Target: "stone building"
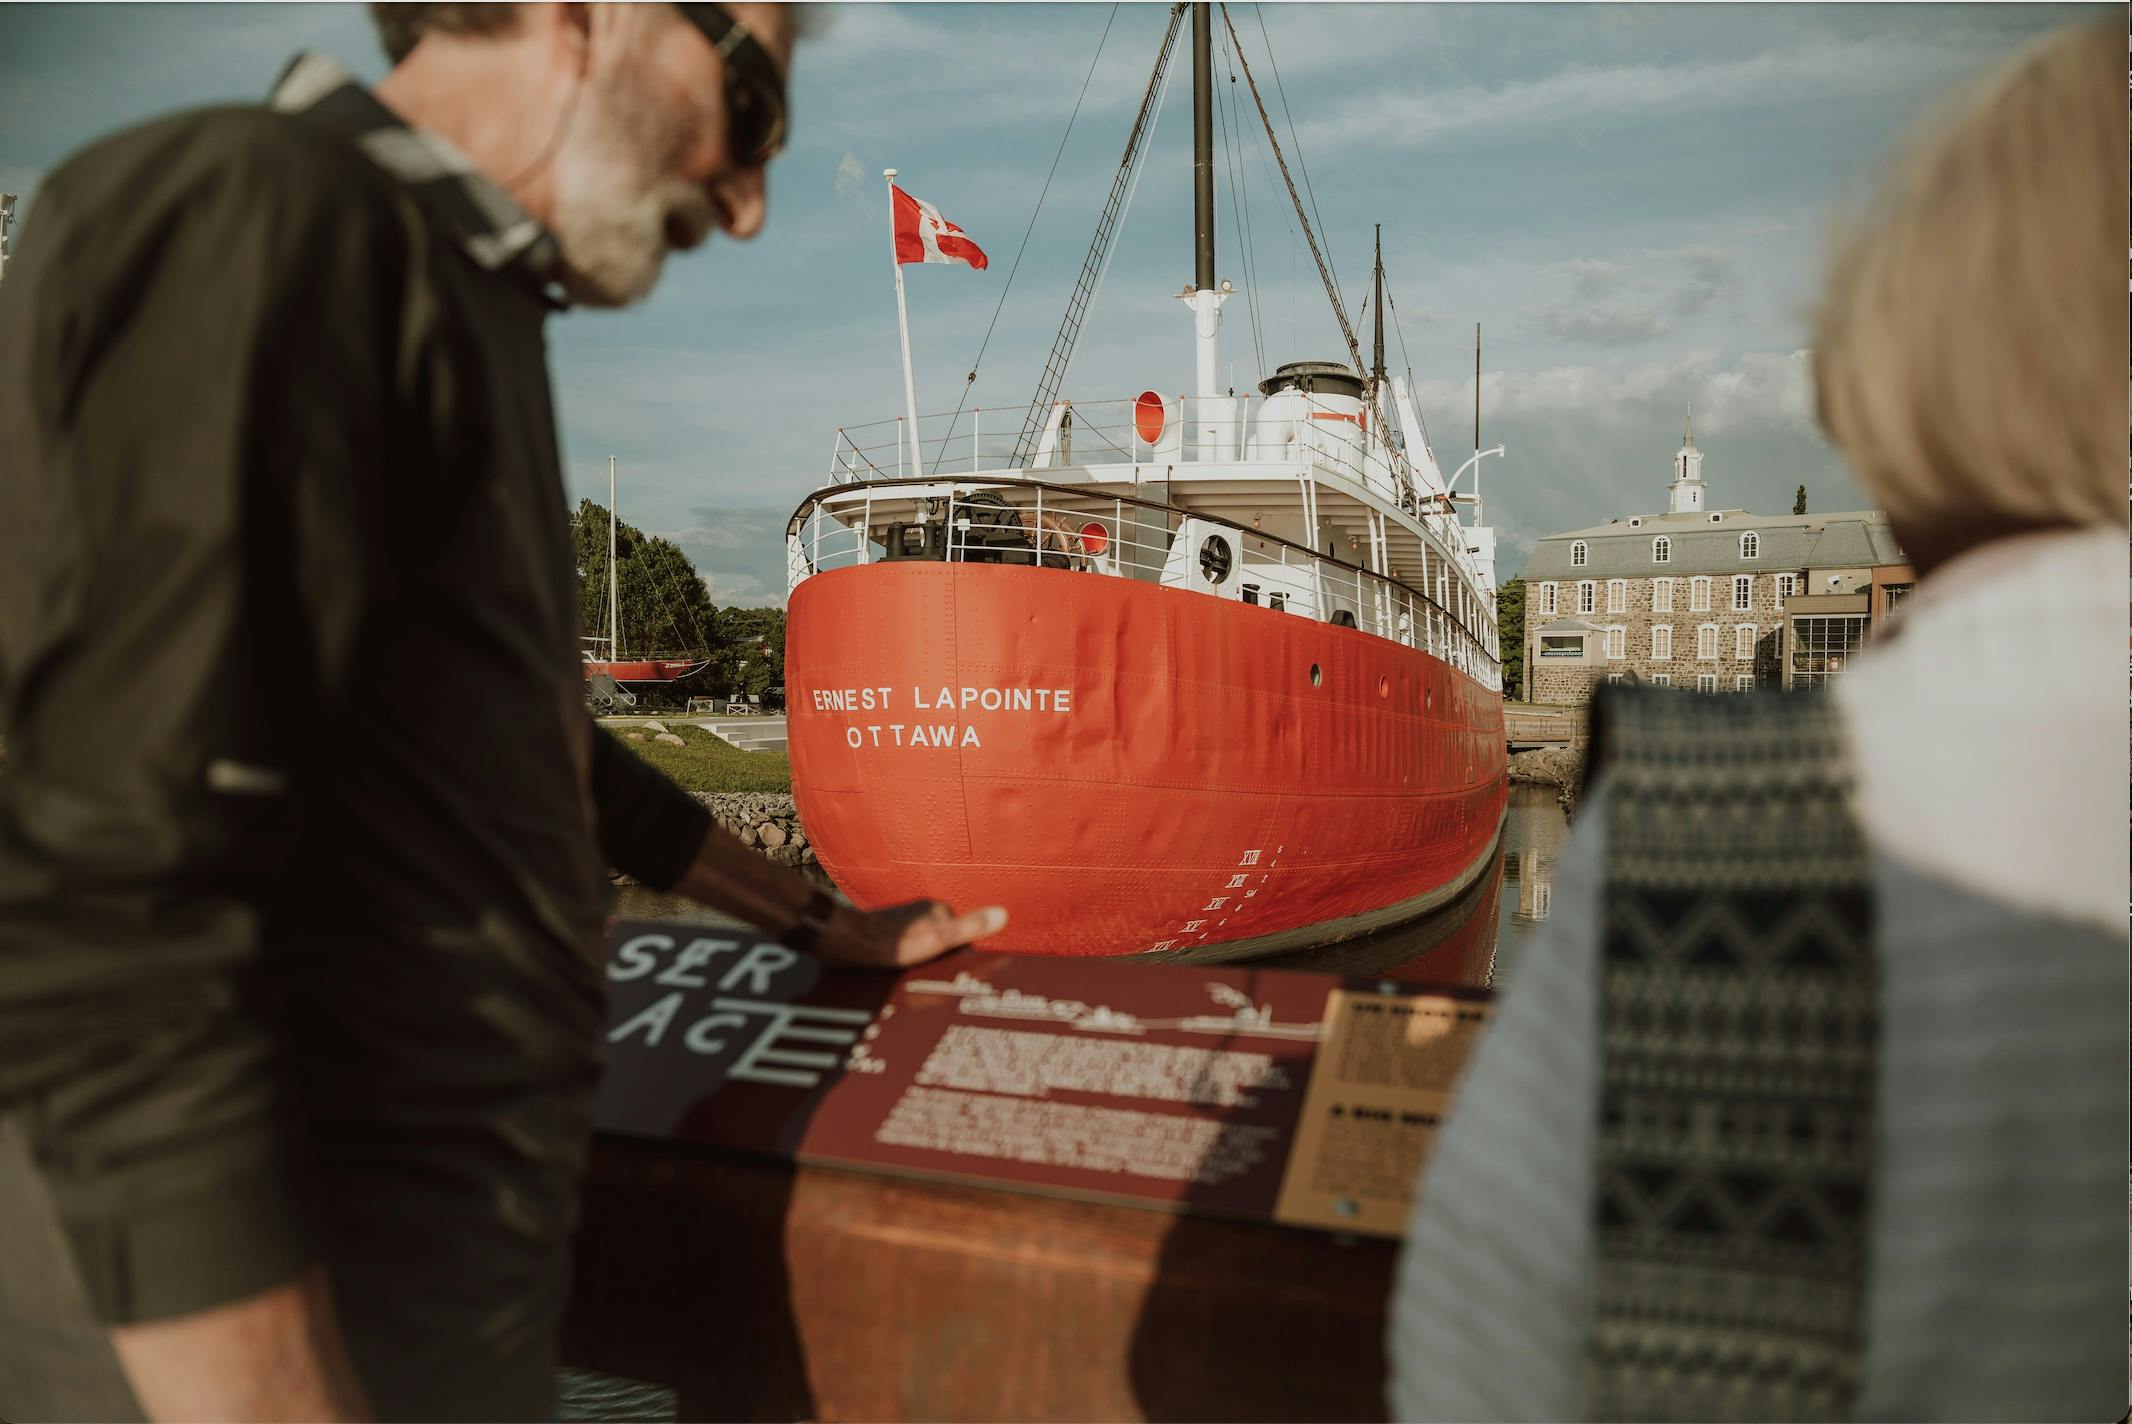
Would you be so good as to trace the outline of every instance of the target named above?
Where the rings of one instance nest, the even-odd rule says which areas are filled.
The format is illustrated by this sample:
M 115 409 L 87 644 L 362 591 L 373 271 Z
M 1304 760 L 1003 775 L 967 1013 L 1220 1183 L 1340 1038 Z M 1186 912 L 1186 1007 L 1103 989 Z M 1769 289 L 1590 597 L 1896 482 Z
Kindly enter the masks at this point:
M 1601 681 L 1636 680 L 1702 691 L 1738 691 L 1760 686 L 1812 685 L 1835 675 L 1915 582 L 1884 514 L 1874 511 L 1772 516 L 1709 507 L 1691 420 L 1675 458 L 1665 513 L 1617 518 L 1603 525 L 1541 539 L 1525 569 L 1527 697 L 1536 702 L 1582 704 Z

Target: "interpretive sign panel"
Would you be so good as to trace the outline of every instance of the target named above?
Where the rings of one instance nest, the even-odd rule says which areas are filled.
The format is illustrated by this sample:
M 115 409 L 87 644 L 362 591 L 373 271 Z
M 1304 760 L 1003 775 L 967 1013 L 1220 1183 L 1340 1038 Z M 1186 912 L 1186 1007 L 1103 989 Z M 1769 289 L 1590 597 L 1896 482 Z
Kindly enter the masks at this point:
M 1357 983 L 1310 972 L 1116 963 L 964 952 L 898 975 L 834 969 L 775 944 L 674 923 L 623 922 L 613 932 L 609 1066 L 597 1117 L 602 1130 L 774 1154 L 805 1161 L 1394 1235 L 1402 1230 L 1413 1177 L 1488 1007 L 1486 992 Z

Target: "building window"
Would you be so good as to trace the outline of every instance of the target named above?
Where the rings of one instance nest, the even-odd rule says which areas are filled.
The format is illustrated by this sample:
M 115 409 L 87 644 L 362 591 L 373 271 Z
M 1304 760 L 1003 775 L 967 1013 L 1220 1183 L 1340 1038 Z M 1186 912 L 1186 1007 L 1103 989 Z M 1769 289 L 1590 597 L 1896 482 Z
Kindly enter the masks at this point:
M 1624 579 L 1608 579 L 1607 584 L 1607 611 L 1612 614 L 1626 611 L 1627 600 L 1626 591 L 1628 582 Z
M 1673 590 L 1674 580 L 1670 578 L 1658 578 L 1653 582 L 1652 611 L 1670 613 L 1673 609 Z
M 1741 559 L 1756 559 L 1759 555 L 1759 534 L 1755 532 L 1742 533 L 1739 542 L 1739 551 Z
M 1705 693 L 1716 693 L 1718 680 L 1716 674 L 1704 673 L 1697 676 L 1697 691 Z
M 1888 584 L 1882 586 L 1883 598 L 1882 615 L 1891 618 L 1902 603 L 1913 591 L 1914 584 Z
M 1624 680 L 1624 674 L 1620 672 L 1612 672 L 1607 675 L 1606 680 L 1607 684 L 1621 684 Z
M 1744 692 L 1751 691 L 1755 685 L 1755 678 L 1751 675 L 1742 675 L 1735 678 L 1735 692 Z
M 1670 537 L 1661 535 L 1653 538 L 1652 545 L 1652 558 L 1654 563 L 1665 563 L 1670 561 Z
M 1735 624 L 1735 661 L 1753 661 L 1757 629 L 1753 624 Z
M 1654 674 L 1649 679 L 1651 685 L 1662 687 L 1671 687 L 1671 674 Z
M 1589 580 L 1579 581 L 1577 610 L 1578 614 L 1590 614 L 1596 612 L 1596 582 Z
M 1712 586 L 1711 578 L 1704 576 L 1697 576 L 1691 580 L 1691 606 L 1690 611 L 1699 612 L 1709 611 L 1711 606 Z
M 1838 614 L 1834 615 L 1803 615 L 1792 619 L 1791 650 L 1792 687 L 1818 685 L 1840 675 L 1849 659 L 1865 641 L 1867 616 L 1863 614 Z
M 1753 575 L 1735 575 L 1732 581 L 1732 611 L 1748 611 L 1752 609 L 1752 597 Z
M 1585 541 L 1580 540 L 1573 542 L 1571 546 L 1570 559 L 1571 566 L 1577 568 L 1583 567 L 1587 564 L 1588 554 L 1588 547 Z
M 1651 629 L 1651 659 L 1656 660 L 1670 660 L 1672 653 L 1672 638 L 1673 630 L 1671 625 L 1657 625 Z
M 1542 615 L 1553 617 L 1557 614 L 1557 585 L 1552 581 L 1542 582 L 1539 589 L 1540 595 L 1539 608 Z
M 1626 657 L 1626 627 L 1617 625 L 1607 628 L 1605 642 L 1606 656 L 1611 659 L 1620 659 Z
M 1714 624 L 1706 624 L 1699 627 L 1697 635 L 1697 660 L 1716 660 L 1719 655 L 1719 626 Z
M 1788 573 L 1774 575 L 1775 606 L 1777 610 L 1782 611 L 1786 599 L 1795 591 L 1795 576 Z

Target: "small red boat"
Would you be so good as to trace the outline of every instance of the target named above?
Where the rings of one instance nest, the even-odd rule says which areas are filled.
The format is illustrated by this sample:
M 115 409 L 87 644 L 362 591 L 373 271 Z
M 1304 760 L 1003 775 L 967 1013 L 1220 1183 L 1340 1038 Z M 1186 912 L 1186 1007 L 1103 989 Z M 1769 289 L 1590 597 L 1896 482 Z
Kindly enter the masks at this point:
M 599 673 L 610 676 L 618 683 L 632 686 L 669 684 L 707 667 L 707 661 L 682 659 L 653 659 L 612 661 L 600 660 L 587 656 L 584 661 L 584 673 L 589 677 Z
M 604 675 L 625 687 L 657 686 L 673 683 L 708 666 L 709 659 L 630 659 L 617 656 L 621 645 L 617 546 L 616 459 L 610 456 L 609 541 L 607 555 L 607 585 L 605 597 L 607 632 L 605 638 L 586 638 L 582 672 L 588 679 Z M 597 655 L 601 648 L 608 654 L 604 657 Z

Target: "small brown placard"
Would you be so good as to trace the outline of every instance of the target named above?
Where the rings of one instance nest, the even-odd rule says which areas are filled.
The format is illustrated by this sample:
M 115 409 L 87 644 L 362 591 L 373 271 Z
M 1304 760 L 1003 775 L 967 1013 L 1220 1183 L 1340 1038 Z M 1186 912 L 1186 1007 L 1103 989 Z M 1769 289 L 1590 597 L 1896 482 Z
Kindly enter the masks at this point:
M 1327 1035 L 1319 1048 L 1276 1210 L 1280 1221 L 1395 1236 L 1404 1234 L 1416 1181 L 1465 1064 L 1492 1010 L 1485 1000 L 1428 993 L 1386 994 L 1335 990 L 1327 1006 Z

